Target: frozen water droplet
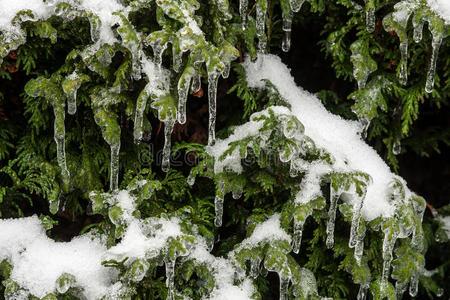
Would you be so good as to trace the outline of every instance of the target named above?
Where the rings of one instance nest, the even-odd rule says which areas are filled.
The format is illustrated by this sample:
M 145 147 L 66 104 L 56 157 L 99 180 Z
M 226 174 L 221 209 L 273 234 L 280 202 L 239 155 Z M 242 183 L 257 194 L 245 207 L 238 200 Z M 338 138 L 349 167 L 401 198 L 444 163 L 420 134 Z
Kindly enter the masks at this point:
M 201 77 L 198 73 L 194 75 L 192 79 L 191 92 L 196 93 L 201 89 Z
M 208 90 L 209 112 L 209 116 L 208 145 L 213 145 L 215 142 L 215 134 L 216 112 L 216 104 L 217 90 L 217 86 L 219 75 L 220 74 L 216 71 L 215 71 L 208 74 Z
M 174 120 L 170 116 L 164 123 L 164 133 L 165 139 L 162 156 L 162 169 L 164 172 L 168 172 L 170 168 L 171 143 L 171 137 L 173 130 L 174 124 Z
M 196 179 L 195 175 L 189 174 L 188 178 L 187 176 L 187 181 L 188 185 L 193 186 L 195 183 L 195 179 Z
M 399 155 L 401 152 L 401 144 L 400 139 L 395 139 L 397 140 L 394 140 L 392 147 L 392 151 L 394 155 Z

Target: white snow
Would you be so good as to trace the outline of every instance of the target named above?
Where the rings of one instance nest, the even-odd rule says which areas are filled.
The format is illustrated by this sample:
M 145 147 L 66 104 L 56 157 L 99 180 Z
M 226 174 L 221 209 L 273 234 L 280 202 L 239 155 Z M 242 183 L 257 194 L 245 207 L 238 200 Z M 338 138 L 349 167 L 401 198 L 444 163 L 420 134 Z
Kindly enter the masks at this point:
M 257 61 L 253 63 L 248 59 L 243 63 L 247 73 L 248 86 L 256 88 L 264 87 L 263 79 L 267 79 L 274 84 L 283 98 L 287 100 L 292 107 L 292 112 L 303 124 L 305 128 L 305 134 L 313 139 L 317 146 L 325 149 L 331 153 L 335 160 L 333 167 L 335 171 L 361 171 L 367 173 L 372 177 L 373 181 L 369 186 L 362 211 L 363 215 L 366 219 L 371 220 L 379 216 L 387 217 L 393 215 L 393 208 L 387 201 L 388 186 L 395 176 L 374 149 L 361 140 L 360 133 L 360 128 L 357 122 L 346 120 L 327 111 L 318 98 L 297 86 L 286 65 L 282 63 L 279 57 L 272 55 L 260 55 Z M 407 199 L 411 193 L 407 190 Z
M 117 271 L 105 268 L 101 264 L 106 248 L 99 240 L 86 236 L 74 238 L 71 242 L 55 242 L 47 237 L 40 221 L 36 216 L 26 218 L 0 220 L 0 261 L 7 259 L 14 267 L 11 274 L 11 278 L 34 295 L 42 298 L 47 294 L 54 291 L 56 286 L 56 280 L 64 273 L 69 273 L 75 276 L 77 283 L 84 288 L 84 295 L 89 299 L 95 299 L 106 293 L 111 282 L 117 278 Z
M 428 4 L 433 11 L 437 14 L 444 19 L 447 25 L 450 24 L 450 1 L 448 0 L 427 0 Z
M 252 246 L 256 245 L 261 242 L 265 241 L 284 240 L 291 242 L 291 237 L 281 228 L 280 223 L 280 213 L 276 213 L 265 221 L 258 224 L 255 228 L 250 237 L 246 239 L 241 242 L 241 247 Z

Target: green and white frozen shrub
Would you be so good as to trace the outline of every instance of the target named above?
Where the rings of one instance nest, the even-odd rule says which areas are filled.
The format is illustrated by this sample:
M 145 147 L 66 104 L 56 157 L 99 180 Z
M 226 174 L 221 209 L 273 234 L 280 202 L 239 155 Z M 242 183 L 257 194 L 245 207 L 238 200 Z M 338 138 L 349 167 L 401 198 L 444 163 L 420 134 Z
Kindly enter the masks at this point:
M 360 90 L 354 93 L 359 121 L 349 121 L 328 112 L 317 97 L 306 92 L 296 85 L 288 69 L 277 56 L 266 54 L 269 34 L 266 18 L 275 5 L 282 12 L 282 51 L 290 51 L 292 16 L 300 10 L 305 0 L 248 1 L 144 0 L 129 1 L 59 0 L 6 1 L 0 0 L 0 58 L 26 44 L 29 32 L 58 45 L 60 32 L 51 24 L 89 21 L 90 40 L 70 48 L 63 64 L 51 73 L 40 74 L 25 85 L 28 99 L 35 98 L 52 107 L 58 169 L 52 168 L 55 181 L 45 186 L 51 213 L 55 214 L 65 204 L 61 202 L 87 174 L 78 172 L 66 154 L 66 109 L 71 116 L 88 107 L 110 150 L 109 191 L 103 192 L 100 183 L 82 193 L 91 200 L 92 213 L 104 216 L 104 222 L 69 242 L 56 242 L 45 235 L 52 226 L 52 219 L 33 217 L 0 220 L 0 258 L 5 299 L 57 299 L 71 296 L 83 299 L 126 299 L 162 297 L 169 299 L 261 299 L 259 279 L 274 271 L 279 276 L 280 299 L 316 299 L 330 295 L 319 295 L 314 268 L 302 266 L 302 239 L 306 225 L 313 218 L 319 227 L 309 241 L 319 249 L 331 249 L 337 257 L 344 257 L 339 269 L 348 272 L 359 287 L 358 299 L 365 299 L 369 289 L 375 299 L 400 299 L 407 289 L 412 297 L 418 294 L 419 277 L 425 274 L 423 217 L 426 201 L 408 189 L 405 181 L 393 173 L 376 152 L 363 141 L 371 119 L 377 118 L 377 108 L 387 106 L 381 94 L 384 89 L 395 89 L 392 78 L 371 75 L 379 67 L 371 57 L 367 40 L 359 39 L 350 46 L 353 74 Z M 131 139 L 138 145 L 151 130 L 149 116 L 151 110 L 164 123 L 163 172 L 170 170 L 171 136 L 175 123 L 186 123 L 186 105 L 188 94 L 200 91 L 202 83 L 206 84 L 209 110 L 208 146 L 196 145 L 179 146 L 195 151 L 202 160 L 191 170 L 186 182 L 193 186 L 197 177 L 209 177 L 216 185 L 214 205 L 216 227 L 222 227 L 225 196 L 230 192 L 235 199 L 255 197 L 262 189 L 266 194 L 275 194 L 273 187 L 278 183 L 284 188 L 278 203 L 264 212 L 257 211 L 248 218 L 245 236 L 222 255 L 212 254 L 218 238 L 211 228 L 198 221 L 197 210 L 190 205 L 142 217 L 142 207 L 153 206 L 151 201 L 167 182 L 155 179 L 151 174 L 134 174 L 122 186 L 119 180 L 123 112 L 134 125 Z M 412 18 L 415 42 L 420 42 L 425 22 L 432 34 L 432 56 L 424 88 L 428 94 L 432 91 L 439 48 L 449 31 L 450 9 L 444 1 L 405 0 L 397 2 L 382 22 L 386 30 L 396 32 L 400 39 L 401 60 L 398 73 L 400 85 L 407 84 L 408 19 Z M 231 65 L 242 54 L 246 60 L 236 67 L 247 90 L 260 92 L 268 103 L 263 110 L 252 114 L 249 121 L 236 127 L 226 139 L 215 139 L 216 101 L 219 78 L 229 77 Z M 376 9 L 381 1 L 365 0 L 365 8 L 355 2 L 367 28 L 367 37 L 374 31 Z M 155 295 L 151 291 L 161 289 L 154 276 L 164 267 L 166 293 Z M 345 220 L 349 234 L 335 233 L 336 219 Z M 323 2 L 308 0 L 313 10 L 320 11 Z M 282 183 L 272 181 L 276 171 Z M 236 47 L 239 41 L 245 51 Z

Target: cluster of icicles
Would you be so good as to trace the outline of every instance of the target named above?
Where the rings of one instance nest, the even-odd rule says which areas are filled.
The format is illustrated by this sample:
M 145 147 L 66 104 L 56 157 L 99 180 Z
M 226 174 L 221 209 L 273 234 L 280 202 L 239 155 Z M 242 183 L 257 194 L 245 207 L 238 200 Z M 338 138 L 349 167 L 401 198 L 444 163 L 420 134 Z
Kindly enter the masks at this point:
M 407 29 L 409 20 L 412 19 L 413 31 L 413 39 L 415 43 L 419 43 L 422 39 L 425 22 L 428 23 L 428 28 L 432 37 L 432 45 L 431 57 L 426 77 L 425 90 L 428 93 L 432 93 L 434 85 L 437 61 L 440 48 L 448 26 L 445 21 L 434 12 L 423 2 L 416 0 L 403 0 L 394 5 L 394 11 L 383 18 L 383 23 L 384 29 L 388 32 L 394 32 L 398 35 L 400 42 L 400 52 L 401 56 L 399 64 L 399 72 L 398 77 L 401 85 L 406 85 L 408 78 L 408 70 L 407 66 L 408 54 L 408 38 Z M 364 89 L 369 75 L 376 70 L 376 64 L 374 68 L 367 64 L 358 66 L 354 65 L 354 69 L 355 78 L 358 80 L 358 89 Z M 365 0 L 367 4 L 366 9 L 366 25 L 367 31 L 371 33 L 375 30 L 375 8 L 372 2 L 369 6 L 370 0 Z M 401 145 L 400 138 L 396 137 L 392 144 L 392 152 L 395 156 L 401 153 Z M 364 116 L 359 116 L 360 122 L 364 132 L 368 129 L 371 120 Z M 352 50 L 352 55 L 359 55 L 359 49 Z M 363 74 L 362 79 L 356 77 L 357 73 Z M 376 101 L 376 99 L 366 99 L 367 102 Z M 370 95 L 374 97 L 377 92 L 371 92 Z
M 303 227 L 308 217 L 312 215 L 313 210 L 325 208 L 325 204 L 315 204 L 317 197 L 322 194 L 320 190 L 321 181 L 329 174 L 336 172 L 331 163 L 321 159 L 311 162 L 304 161 L 301 156 L 309 152 L 324 151 L 315 147 L 311 139 L 304 134 L 304 126 L 298 122 L 292 122 L 295 117 L 283 114 L 285 110 L 276 107 L 272 107 L 253 115 L 249 124 L 263 115 L 269 116 L 268 111 L 274 112 L 281 124 L 277 127 L 281 129 L 283 135 L 292 142 L 295 142 L 296 146 L 290 146 L 286 152 L 283 148 L 274 150 L 278 153 L 281 162 L 290 164 L 290 177 L 296 177 L 301 173 L 305 174 L 300 184 L 300 190 L 294 201 L 295 206 L 300 209 L 302 217 L 293 217 L 292 251 L 298 254 L 300 250 Z M 348 246 L 354 250 L 355 260 L 359 266 L 362 262 L 364 246 L 364 240 L 367 226 L 362 216 L 362 209 L 366 195 L 367 186 L 372 184 L 371 178 L 364 173 L 338 173 L 331 176 L 328 214 L 326 230 L 326 244 L 328 248 L 332 248 L 334 244 L 334 235 L 337 209 L 340 198 L 352 202 L 350 236 Z M 417 215 L 421 223 L 425 209 L 425 201 L 420 197 L 413 194 L 410 198 L 406 198 L 405 183 L 401 178 L 394 177 L 389 190 L 395 210 L 394 217 L 387 218 L 396 225 L 381 227 L 384 234 L 382 254 L 383 260 L 383 269 L 381 279 L 382 294 L 387 293 L 387 287 L 390 276 L 391 263 L 395 244 L 397 239 L 411 237 L 411 247 L 421 253 L 423 249 L 423 235 L 421 226 L 400 223 L 396 218 L 403 215 L 405 208 L 409 213 Z M 236 148 L 232 153 L 215 161 L 215 171 L 219 177 L 218 189 L 215 199 L 215 226 L 221 226 L 225 193 L 231 192 L 234 199 L 241 198 L 243 191 L 243 187 L 232 183 L 227 183 L 220 177 L 220 173 L 225 171 L 237 170 L 235 164 L 239 164 L 243 157 L 239 154 L 243 149 Z M 250 131 L 257 135 L 249 135 L 253 139 L 261 139 L 261 148 L 271 149 L 270 141 L 265 139 L 272 135 L 271 130 L 264 129 L 260 120 L 261 124 L 253 123 L 260 131 L 249 130 L 244 124 L 234 132 Z M 417 262 L 417 270 L 410 280 L 409 294 L 414 297 L 417 293 L 419 275 L 424 266 Z M 370 283 L 370 277 L 364 282 L 359 282 L 360 288 L 357 299 L 366 299 L 367 293 Z M 408 282 L 396 285 L 397 294 L 400 298 L 408 286 Z M 214 146 L 209 148 L 208 152 L 217 158 L 221 156 L 225 149 L 215 153 Z M 359 193 L 355 182 L 364 182 L 362 189 Z M 226 145 L 231 141 L 238 141 L 233 138 L 225 141 Z M 284 211 L 290 215 L 296 215 L 291 211 Z M 289 285 L 289 278 L 284 278 L 287 283 Z M 281 275 L 280 282 L 284 282 Z M 250 141 L 249 148 L 253 147 Z M 244 152 L 247 157 L 247 148 Z M 188 184 L 193 181 L 188 179 Z M 283 283 L 280 287 L 283 291 Z

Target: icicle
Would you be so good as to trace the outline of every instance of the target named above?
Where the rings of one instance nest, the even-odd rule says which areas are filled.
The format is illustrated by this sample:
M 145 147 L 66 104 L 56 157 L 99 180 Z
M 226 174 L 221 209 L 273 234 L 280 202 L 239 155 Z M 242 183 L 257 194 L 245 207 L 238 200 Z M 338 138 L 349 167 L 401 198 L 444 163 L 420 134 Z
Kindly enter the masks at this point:
M 239 5 L 239 11 L 241 19 L 242 29 L 245 30 L 247 23 L 247 16 L 248 4 L 248 0 L 240 0 Z
M 395 139 L 392 146 L 392 151 L 394 155 L 399 155 L 401 152 L 401 144 L 400 139 Z
M 374 5 L 371 0 L 365 0 L 366 4 L 366 8 L 365 12 L 366 16 L 366 30 L 370 33 L 372 33 L 375 29 L 375 9 Z
M 113 191 L 118 190 L 118 185 L 119 165 L 119 160 L 120 144 L 120 140 L 118 144 L 110 144 L 111 157 L 110 170 L 110 190 Z
M 415 16 L 412 21 L 414 30 L 413 37 L 414 41 L 417 43 L 418 43 L 422 40 L 423 30 L 424 25 L 425 21 L 424 19 L 419 17 L 419 19 Z
M 177 120 L 180 124 L 184 124 L 186 121 L 186 104 L 189 90 L 194 71 L 192 67 L 187 67 L 185 71 L 180 78 L 178 82 L 178 101 Z
M 382 256 L 383 260 L 383 266 L 381 284 L 382 282 L 382 289 L 387 283 L 389 278 L 391 261 L 392 261 L 392 255 L 395 244 L 396 241 L 398 236 L 398 232 L 394 229 L 392 227 L 388 227 L 386 231 L 384 231 L 385 234 L 383 242 Z
M 365 117 L 359 117 L 358 120 L 360 124 L 361 130 L 361 137 L 364 139 L 368 138 L 367 137 L 368 129 L 370 125 L 371 121 L 369 118 Z
M 260 268 L 261 258 L 257 257 L 255 258 L 250 260 L 250 276 L 253 278 L 257 278 Z
M 191 88 L 191 92 L 196 93 L 201 89 L 201 76 L 198 72 L 197 74 L 193 75 Z
M 369 284 L 365 283 L 363 284 L 361 284 L 359 290 L 357 297 L 357 300 L 365 300 L 367 296 L 367 292 L 369 287 Z
M 178 73 L 180 70 L 182 63 L 182 58 L 183 52 L 182 52 L 174 46 L 172 47 L 173 59 L 173 70 Z
M 293 12 L 297 12 L 300 11 L 300 10 L 302 6 L 305 1 L 306 0 L 290 0 L 290 5 Z
M 68 170 L 66 162 L 65 143 L 65 126 L 64 122 L 65 118 L 65 107 L 64 103 L 60 104 L 53 104 L 55 120 L 54 123 L 54 139 L 56 143 L 57 147 L 57 158 L 58 164 L 61 169 L 61 173 L 64 184 L 69 184 L 70 180 L 70 174 Z
M 297 254 L 299 253 L 301 244 L 302 236 L 302 234 L 304 223 L 299 221 L 294 221 L 294 226 L 292 242 L 292 251 Z
M 265 26 L 266 12 L 264 8 L 257 1 L 256 8 L 256 34 L 259 40 L 258 47 L 259 52 L 264 52 L 265 48 L 266 48 L 267 38 L 265 34 Z
M 442 41 L 442 34 L 437 34 L 433 32 L 432 31 L 433 36 L 432 43 L 432 55 L 429 69 L 428 70 L 426 82 L 425 90 L 427 93 L 431 93 L 433 89 L 434 85 L 434 80 L 436 69 L 436 65 L 439 51 Z
M 143 136 L 143 115 L 147 104 L 148 96 L 146 89 L 144 89 L 139 96 L 137 100 L 136 107 L 135 116 L 134 127 L 134 131 L 133 133 L 134 137 L 134 141 L 137 145 L 142 140 Z
M 349 244 L 349 248 L 355 248 L 354 253 L 355 259 L 358 264 L 360 264 L 363 252 L 364 244 L 365 230 L 361 230 L 360 226 L 363 221 L 361 217 L 361 211 L 365 196 L 365 192 L 362 196 L 355 199 L 355 203 L 353 207 L 353 211 L 351 225 Z
M 407 61 L 408 49 L 408 45 L 407 38 L 405 41 L 401 41 L 400 44 L 401 57 L 400 66 L 399 81 L 401 85 L 406 85 L 407 83 L 408 78 L 407 69 Z
M 167 43 L 161 44 L 162 40 L 159 38 L 149 43 L 153 50 L 154 63 L 156 64 L 158 68 L 161 68 L 162 63 L 162 59 L 163 53 L 166 49 L 167 47 Z
M 417 272 L 413 274 L 410 281 L 409 293 L 411 297 L 416 297 L 418 292 L 419 275 Z
M 215 199 L 215 219 L 214 223 L 216 227 L 221 227 L 222 225 L 223 212 L 224 194 L 225 184 L 221 179 L 219 182 L 219 192 L 216 194 Z
M 172 117 L 168 117 L 168 118 L 164 123 L 164 132 L 165 140 L 163 150 L 162 165 L 162 169 L 164 172 L 168 172 L 170 168 L 171 143 L 171 137 L 173 130 L 174 125 L 174 121 Z
M 222 71 L 222 77 L 225 79 L 229 77 L 231 67 L 231 63 L 224 63 L 224 67 L 225 66 L 223 73 Z
M 326 228 L 327 234 L 326 244 L 328 248 L 332 248 L 332 247 L 334 243 L 334 232 L 336 215 L 337 203 L 340 197 L 340 193 L 339 193 L 333 189 L 332 184 L 330 184 L 330 206 L 328 214 L 327 229 Z
M 214 145 L 215 141 L 215 134 L 216 112 L 216 107 L 217 87 L 219 75 L 218 71 L 213 71 L 215 72 L 208 73 L 208 90 L 209 112 L 209 116 L 208 139 L 208 145 Z
M 360 237 L 362 238 L 359 238 L 355 246 L 354 255 L 356 261 L 359 266 L 361 263 L 362 258 L 363 254 L 364 246 L 364 236 Z
M 280 300 L 288 300 L 288 291 L 290 279 L 290 277 L 279 275 L 280 283 Z
M 174 300 L 175 293 L 174 282 L 174 276 L 176 259 L 177 258 L 173 259 L 168 258 L 164 260 L 165 264 L 166 274 L 166 286 L 168 290 L 167 296 L 166 300 Z
M 408 284 L 408 280 L 402 283 L 401 284 L 398 280 L 395 285 L 396 295 L 397 299 L 402 299 L 403 295 L 406 290 Z
M 216 227 L 220 227 L 222 226 L 223 208 L 223 206 L 224 198 L 217 195 L 215 197 L 215 219 L 214 223 Z
M 282 44 L 282 49 L 284 52 L 288 52 L 290 48 L 291 44 L 292 15 L 292 11 L 289 11 L 287 15 L 284 14 L 284 12 L 282 16 L 283 20 L 283 24 L 282 28 L 284 32 Z

